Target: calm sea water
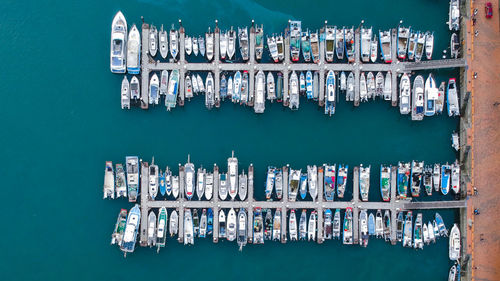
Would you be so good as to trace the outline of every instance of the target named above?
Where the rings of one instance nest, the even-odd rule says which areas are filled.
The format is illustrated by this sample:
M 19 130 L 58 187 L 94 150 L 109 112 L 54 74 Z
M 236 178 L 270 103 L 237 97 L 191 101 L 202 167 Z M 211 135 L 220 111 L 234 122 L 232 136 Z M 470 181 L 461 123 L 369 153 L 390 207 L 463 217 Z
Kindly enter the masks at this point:
M 0 267 L 4 280 L 55 280 L 64 278 L 74 280 L 131 280 L 159 278 L 173 280 L 253 280 L 260 279 L 317 280 L 336 279 L 365 280 L 445 280 L 451 264 L 448 259 L 448 240 L 442 239 L 420 251 L 390 245 L 372 238 L 367 249 L 342 245 L 337 241 L 328 241 L 321 245 L 313 243 L 269 243 L 259 246 L 248 246 L 240 253 L 234 243 L 223 242 L 215 245 L 208 241 L 196 241 L 195 247 L 184 247 L 169 239 L 168 247 L 158 254 L 153 250 L 141 248 L 124 260 L 119 249 L 109 246 L 110 236 L 119 209 L 132 207 L 126 200 L 106 201 L 101 200 L 104 161 L 124 162 L 124 155 L 139 155 L 148 161 L 153 155 L 162 167 L 184 162 L 189 152 L 195 165 L 211 166 L 214 162 L 223 165 L 233 149 L 239 158 L 241 168 L 253 162 L 256 171 L 256 197 L 262 199 L 266 165 L 290 165 L 303 168 L 308 164 L 329 162 L 372 165 L 372 186 L 378 187 L 378 168 L 381 163 L 395 164 L 400 160 L 420 159 L 430 163 L 452 161 L 456 157 L 450 146 L 450 135 L 458 126 L 457 119 L 439 116 L 416 123 L 399 114 L 399 110 L 383 102 L 370 102 L 355 108 L 341 101 L 334 117 L 328 118 L 312 103 L 301 102 L 301 109 L 296 112 L 285 111 L 280 104 L 267 105 L 265 114 L 256 116 L 251 109 L 225 103 L 220 110 L 206 111 L 201 96 L 168 114 L 162 107 L 146 111 L 137 110 L 121 111 L 119 100 L 121 76 L 109 73 L 109 32 L 112 19 L 117 10 L 123 10 L 129 24 L 139 23 L 142 14 L 148 22 L 169 26 L 181 17 L 188 34 L 200 34 L 218 18 L 222 27 L 249 25 L 251 19 L 263 24 L 266 33 L 278 32 L 284 28 L 288 19 L 301 19 L 304 27 L 319 28 L 326 18 L 333 25 L 358 25 L 362 18 L 376 30 L 396 26 L 400 19 L 416 28 L 435 31 L 435 59 L 448 44 L 447 17 L 447 1 L 424 0 L 395 4 L 391 1 L 358 1 L 355 6 L 350 2 L 310 1 L 294 4 L 289 1 L 154 1 L 123 1 L 119 4 L 91 0 L 87 1 L 3 1 L 2 8 L 0 51 L 3 55 L 0 70 L 2 74 L 0 116 L 3 125 L 0 146 L 3 163 L 0 174 L 3 179 L 3 234 L 0 240 L 2 261 Z M 440 211 L 449 228 L 457 216 L 453 210 Z M 439 82 L 457 73 L 451 70 L 437 73 Z M 379 200 L 378 188 L 372 188 L 370 200 Z M 434 212 L 424 212 L 424 222 L 432 217 Z

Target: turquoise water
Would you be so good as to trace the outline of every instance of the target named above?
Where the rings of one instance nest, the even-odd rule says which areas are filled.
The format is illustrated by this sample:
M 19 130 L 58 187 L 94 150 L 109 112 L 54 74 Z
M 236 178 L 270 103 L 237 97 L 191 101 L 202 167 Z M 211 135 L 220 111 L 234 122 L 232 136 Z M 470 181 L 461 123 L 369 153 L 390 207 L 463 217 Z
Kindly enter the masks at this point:
M 361 19 L 376 29 L 396 26 L 400 19 L 420 29 L 435 31 L 435 59 L 447 45 L 449 36 L 445 23 L 448 9 L 446 1 L 416 1 L 395 6 L 392 1 L 359 1 L 355 8 L 349 2 L 309 1 L 293 5 L 288 1 L 123 1 L 119 4 L 88 0 L 76 2 L 60 1 L 3 1 L 0 52 L 4 54 L 0 68 L 2 74 L 0 115 L 3 125 L 0 149 L 4 164 L 0 170 L 4 195 L 3 206 L 4 231 L 0 241 L 2 261 L 0 269 L 5 280 L 93 280 L 97 279 L 130 280 L 159 278 L 173 280 L 246 280 L 265 279 L 314 280 L 337 279 L 368 280 L 445 280 L 451 264 L 448 259 L 448 240 L 443 239 L 419 252 L 371 239 L 367 249 L 345 246 L 336 241 L 328 241 L 322 245 L 311 243 L 268 244 L 259 246 L 248 245 L 241 254 L 234 243 L 223 242 L 215 245 L 208 241 L 196 241 L 195 247 L 184 247 L 169 239 L 168 247 L 158 254 L 153 250 L 141 248 L 124 260 L 119 250 L 109 245 L 111 232 L 119 209 L 132 206 L 124 200 L 106 201 L 101 200 L 104 161 L 123 162 L 125 155 L 138 155 L 148 160 L 153 156 L 163 166 L 184 162 L 189 152 L 195 165 L 211 166 L 214 162 L 223 165 L 233 149 L 243 167 L 253 162 L 256 169 L 256 198 L 264 197 L 263 187 L 266 165 L 290 165 L 303 168 L 308 164 L 329 162 L 372 165 L 372 186 L 377 186 L 379 164 L 419 158 L 430 163 L 452 161 L 456 157 L 450 146 L 450 133 L 458 127 L 458 120 L 440 116 L 415 123 L 385 102 L 371 102 L 355 108 L 341 101 L 334 117 L 328 118 L 312 103 L 301 102 L 301 109 L 296 112 L 285 111 L 279 104 L 267 105 L 265 114 L 257 116 L 251 110 L 225 102 L 220 110 L 206 111 L 201 96 L 170 113 L 159 107 L 148 111 L 120 109 L 119 92 L 122 76 L 109 73 L 109 31 L 112 18 L 117 10 L 123 10 L 129 24 L 139 23 L 141 14 L 149 22 L 168 26 L 181 18 L 188 34 L 201 34 L 217 17 L 222 27 L 249 25 L 251 18 L 264 25 L 265 33 L 281 31 L 289 18 L 302 19 L 304 27 L 319 28 L 327 18 L 334 25 L 357 25 Z M 449 227 L 456 218 L 455 211 L 439 211 Z M 439 82 L 457 73 L 449 71 L 437 72 Z M 380 200 L 377 188 L 372 188 L 370 200 Z M 424 222 L 434 214 L 424 211 Z

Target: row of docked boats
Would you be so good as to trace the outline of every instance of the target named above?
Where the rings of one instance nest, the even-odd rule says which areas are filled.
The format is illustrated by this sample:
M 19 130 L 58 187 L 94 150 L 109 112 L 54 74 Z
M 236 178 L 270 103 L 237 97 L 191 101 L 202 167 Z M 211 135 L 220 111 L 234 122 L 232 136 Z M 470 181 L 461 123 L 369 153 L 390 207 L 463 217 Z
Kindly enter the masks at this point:
M 412 87 L 409 74 L 404 73 L 401 77 L 399 85 L 399 106 L 401 114 L 407 114 L 411 113 L 412 120 L 423 120 L 424 116 L 432 116 L 436 114 L 440 114 L 444 110 L 445 100 L 446 99 L 447 112 L 450 117 L 460 115 L 459 100 L 456 79 L 454 78 L 450 78 L 447 85 L 443 81 L 438 87 L 432 74 L 430 74 L 425 81 L 422 75 L 417 75 L 413 81 L 413 85 Z
M 212 200 L 213 196 L 218 196 L 219 200 L 246 200 L 249 186 L 253 186 L 253 168 L 251 164 L 247 175 L 244 170 L 240 173 L 238 167 L 238 161 L 233 152 L 227 163 L 227 173 L 222 172 L 214 166 L 213 172 L 201 167 L 196 171 L 188 156 L 188 162 L 183 166 L 184 178 L 180 179 L 168 166 L 163 172 L 152 160 L 151 166 L 146 162 L 141 161 L 135 156 L 126 158 L 126 168 L 121 164 L 116 164 L 116 172 L 111 161 L 105 162 L 105 171 L 103 193 L 103 197 L 111 199 L 128 196 L 131 202 L 135 202 L 138 196 L 139 182 L 139 164 L 147 174 L 148 182 L 148 192 L 150 199 L 155 200 L 158 196 L 167 199 L 185 197 L 189 200 L 195 198 L 199 200 Z M 289 201 L 306 200 L 316 201 L 319 195 L 327 201 L 332 201 L 336 198 L 343 198 L 346 191 L 349 169 L 348 165 L 342 164 L 325 164 L 320 166 L 308 165 L 306 170 L 289 168 L 284 169 L 271 166 L 267 168 L 265 187 L 266 200 L 282 200 L 285 191 Z M 380 193 L 383 201 L 390 201 L 391 184 L 395 182 L 398 198 L 405 199 L 410 195 L 418 198 L 423 191 L 430 197 L 434 191 L 447 195 L 451 189 L 456 194 L 460 194 L 460 163 L 425 165 L 423 161 L 413 161 L 411 162 L 399 162 L 397 166 L 396 179 L 392 175 L 393 166 L 389 165 L 380 165 Z M 371 166 L 359 165 L 359 193 L 362 201 L 368 201 L 370 188 L 370 176 Z M 323 194 L 319 194 L 319 184 L 323 185 Z

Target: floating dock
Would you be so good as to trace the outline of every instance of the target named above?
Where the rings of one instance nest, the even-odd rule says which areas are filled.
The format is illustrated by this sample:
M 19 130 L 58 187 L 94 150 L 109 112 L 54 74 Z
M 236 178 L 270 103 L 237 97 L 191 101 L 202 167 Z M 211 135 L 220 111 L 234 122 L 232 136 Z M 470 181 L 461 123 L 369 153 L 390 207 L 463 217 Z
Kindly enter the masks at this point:
M 220 73 L 228 71 L 249 71 L 249 93 L 254 92 L 254 77 L 258 71 L 273 72 L 281 72 L 283 76 L 283 105 L 288 107 L 287 100 L 289 89 L 289 73 L 293 71 L 301 72 L 310 70 L 319 73 L 319 106 L 324 106 L 325 84 L 325 73 L 331 70 L 337 72 L 346 71 L 354 73 L 354 105 L 358 107 L 360 102 L 359 85 L 360 73 L 366 71 L 392 72 L 392 91 L 391 102 L 392 106 L 398 106 L 397 75 L 403 73 L 419 70 L 430 70 L 434 69 L 466 67 L 466 59 L 447 59 L 412 62 L 399 61 L 397 57 L 396 44 L 397 40 L 396 29 L 392 29 L 392 63 L 362 63 L 360 59 L 360 28 L 355 30 L 355 63 L 325 63 L 325 42 L 321 39 L 319 45 L 320 63 L 293 63 L 290 59 L 290 37 L 289 32 L 284 32 L 284 61 L 280 63 L 258 63 L 255 59 L 255 30 L 253 20 L 249 35 L 249 61 L 244 63 L 230 63 L 220 61 L 219 56 L 220 31 L 216 22 L 214 30 L 214 58 L 212 62 L 198 63 L 191 63 L 186 61 L 185 52 L 185 29 L 181 26 L 179 30 L 179 42 L 180 49 L 178 61 L 164 62 L 156 61 L 149 54 L 148 49 L 149 27 L 147 23 L 142 24 L 141 75 L 141 108 L 148 109 L 149 76 L 152 71 L 172 70 L 178 69 L 180 73 L 179 86 L 179 100 L 183 101 L 185 73 L 190 71 L 205 72 L 213 72 L 215 92 L 220 92 Z M 324 31 L 323 27 L 320 32 Z

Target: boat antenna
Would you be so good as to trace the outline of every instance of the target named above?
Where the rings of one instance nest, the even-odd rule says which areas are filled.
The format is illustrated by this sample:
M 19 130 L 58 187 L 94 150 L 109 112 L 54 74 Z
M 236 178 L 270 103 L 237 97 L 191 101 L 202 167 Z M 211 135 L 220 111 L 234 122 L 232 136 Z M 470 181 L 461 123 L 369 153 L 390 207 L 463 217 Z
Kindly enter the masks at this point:
M 254 27 L 254 22 L 255 22 L 252 18 L 252 27 Z
M 179 26 L 182 27 L 182 20 L 181 19 L 177 20 L 179 21 Z

